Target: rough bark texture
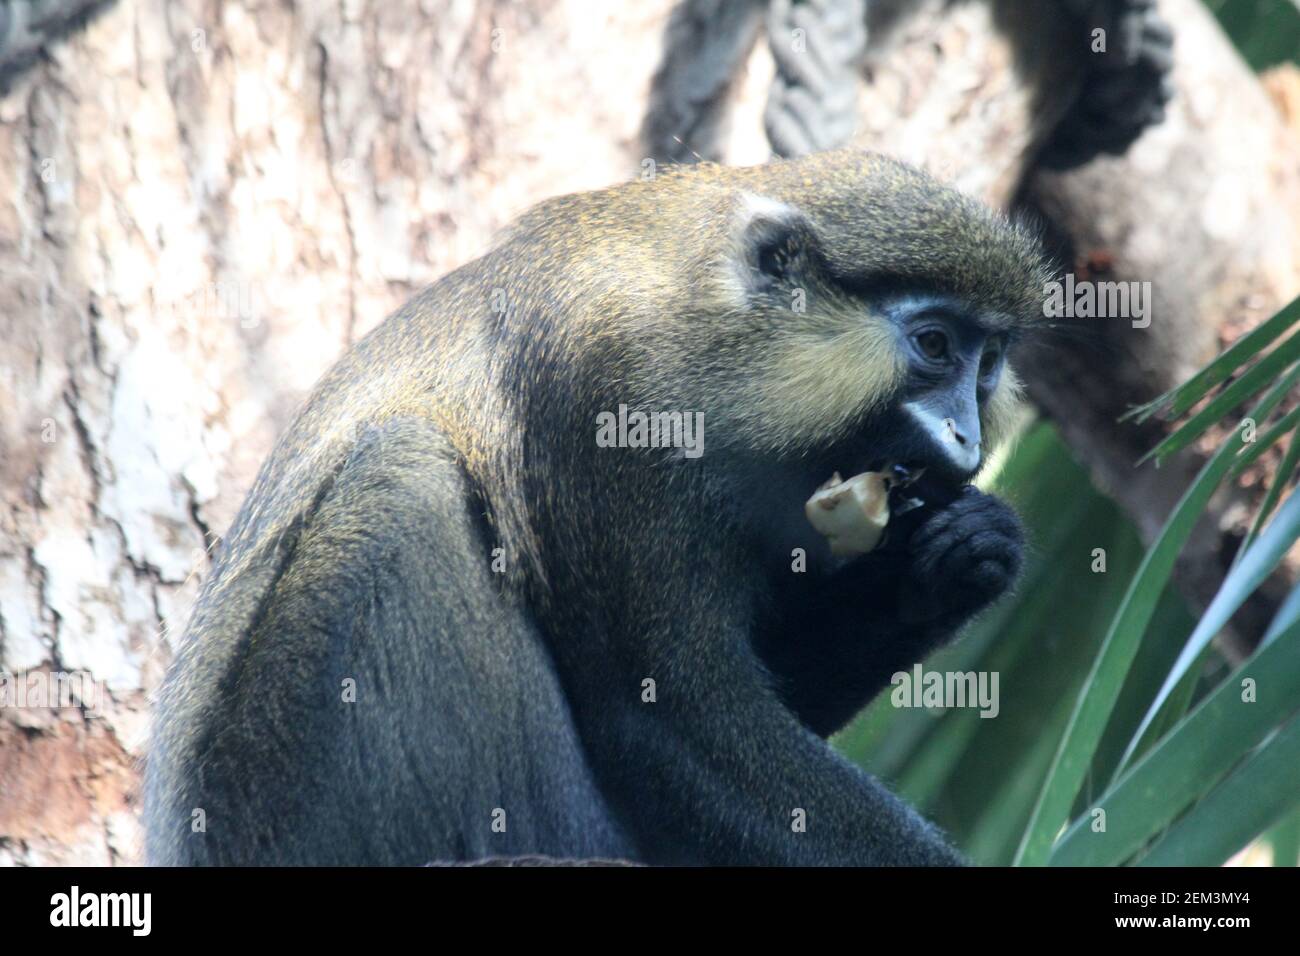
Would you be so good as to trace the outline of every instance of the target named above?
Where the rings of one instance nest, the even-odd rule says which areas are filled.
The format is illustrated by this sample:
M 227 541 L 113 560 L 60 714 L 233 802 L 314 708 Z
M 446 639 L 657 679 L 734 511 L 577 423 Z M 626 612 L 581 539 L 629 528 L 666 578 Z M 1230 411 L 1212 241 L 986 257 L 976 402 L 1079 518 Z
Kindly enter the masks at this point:
M 571 0 L 522 5 L 510 2 L 142 0 L 116 5 L 48 52 L 0 97 L 0 410 L 0 672 L 85 671 L 104 684 L 95 709 L 0 709 L 0 863 L 138 861 L 137 789 L 150 693 L 157 684 L 215 542 L 234 514 L 271 439 L 317 376 L 343 349 L 413 291 L 484 249 L 492 233 L 536 199 L 629 178 L 640 172 L 635 140 L 670 0 L 604 7 Z M 1213 351 L 1226 320 L 1255 320 L 1296 291 L 1297 154 L 1281 117 L 1194 0 L 1165 0 L 1179 27 L 1179 100 L 1169 125 L 1145 136 L 1131 156 L 1065 175 L 1026 174 L 1035 149 L 1070 98 L 1072 45 L 1037 2 L 945 5 L 936 0 L 894 32 L 877 22 L 877 51 L 863 95 L 863 141 L 926 165 L 996 203 L 1027 194 L 1083 251 L 1113 252 L 1116 276 L 1152 280 L 1159 307 L 1148 334 L 1118 328 L 1113 362 L 1072 365 L 1034 379 L 1034 396 L 1058 418 L 1080 454 L 1149 531 L 1184 480 L 1176 468 L 1135 477 L 1128 465 L 1148 440 L 1113 428 L 1114 408 L 1149 397 Z M 726 158 L 738 163 L 766 158 L 760 118 L 772 61 L 760 43 L 737 90 Z

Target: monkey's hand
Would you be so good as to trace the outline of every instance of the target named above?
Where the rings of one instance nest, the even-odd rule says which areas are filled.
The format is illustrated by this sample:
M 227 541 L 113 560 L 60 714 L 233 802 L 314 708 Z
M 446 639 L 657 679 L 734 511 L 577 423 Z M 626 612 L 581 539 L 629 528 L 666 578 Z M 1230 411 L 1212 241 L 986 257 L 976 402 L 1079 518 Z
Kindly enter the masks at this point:
M 923 513 L 919 524 L 908 536 L 905 543 L 906 567 L 901 577 L 898 610 L 900 623 L 927 631 L 950 632 L 1002 595 L 1015 580 L 1022 562 L 1023 534 L 1019 519 L 1009 506 L 999 499 L 968 486 L 948 505 Z
M 1023 534 L 1019 520 L 1007 503 L 967 486 L 945 505 L 928 505 L 891 518 L 885 545 L 845 566 L 830 579 L 816 599 L 799 606 L 799 615 L 783 619 L 769 632 L 759 648 L 788 705 L 810 729 L 824 737 L 838 730 L 900 671 L 910 668 L 936 647 L 950 640 L 966 621 L 1007 591 L 1021 566 Z
M 1149 126 L 1160 123 L 1174 89 L 1171 81 L 1173 34 L 1168 24 L 1161 18 L 1153 0 L 1073 0 L 1068 8 L 1078 15 L 1077 42 L 1088 43 L 1091 53 L 1083 61 L 1087 71 L 1077 100 L 1058 125 L 1039 158 L 1045 166 L 1062 170 L 1086 163 L 1099 154 L 1121 154 Z M 1092 45 L 1099 41 L 1090 38 L 1103 38 L 1104 50 Z

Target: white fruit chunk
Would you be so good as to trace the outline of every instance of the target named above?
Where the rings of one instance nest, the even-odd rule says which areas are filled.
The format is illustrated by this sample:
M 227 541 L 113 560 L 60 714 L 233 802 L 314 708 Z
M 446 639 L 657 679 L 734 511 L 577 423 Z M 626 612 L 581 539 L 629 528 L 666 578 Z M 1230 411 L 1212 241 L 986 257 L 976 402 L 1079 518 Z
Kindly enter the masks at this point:
M 827 538 L 834 556 L 851 556 L 867 553 L 874 549 L 881 540 L 890 515 L 888 498 L 891 484 L 888 474 L 877 472 L 864 472 L 842 482 L 838 472 L 805 503 L 805 514 L 815 530 Z

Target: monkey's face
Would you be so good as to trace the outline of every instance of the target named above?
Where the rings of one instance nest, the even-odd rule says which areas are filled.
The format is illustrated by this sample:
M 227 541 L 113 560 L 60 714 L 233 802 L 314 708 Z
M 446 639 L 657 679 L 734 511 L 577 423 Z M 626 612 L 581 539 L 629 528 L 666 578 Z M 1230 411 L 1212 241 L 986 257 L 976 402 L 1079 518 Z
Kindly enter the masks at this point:
M 754 457 L 782 463 L 802 487 L 790 491 L 806 496 L 836 471 L 844 475 L 902 467 L 924 487 L 955 489 L 972 479 L 1013 416 L 1019 387 L 1007 363 L 1008 350 L 1018 331 L 1018 319 L 994 303 L 919 282 L 838 274 L 814 222 L 792 206 L 750 198 L 731 256 L 731 315 L 709 346 L 711 355 L 743 358 L 747 366 L 726 390 L 708 383 L 724 425 Z
M 962 302 L 948 296 L 903 295 L 875 303 L 874 313 L 882 317 L 894 333 L 894 346 L 901 354 L 904 373 L 874 432 L 867 470 L 878 470 L 902 464 L 915 479 L 925 475 L 944 484 L 959 485 L 971 479 L 984 462 L 984 411 L 1002 383 L 1012 331 L 1004 322 L 988 322 Z

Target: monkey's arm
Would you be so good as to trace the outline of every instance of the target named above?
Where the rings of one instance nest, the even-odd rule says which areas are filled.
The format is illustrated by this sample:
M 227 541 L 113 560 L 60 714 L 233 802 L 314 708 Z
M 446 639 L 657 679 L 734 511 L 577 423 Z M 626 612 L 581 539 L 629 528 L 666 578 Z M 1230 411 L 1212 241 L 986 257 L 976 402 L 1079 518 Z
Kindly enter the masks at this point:
M 1022 534 L 1019 520 L 1009 507 L 997 498 L 968 487 L 954 502 L 928 514 L 904 540 L 856 560 L 832 576 L 808 607 L 801 608 L 764 644 L 764 659 L 781 680 L 781 692 L 790 707 L 813 731 L 826 737 L 838 730 L 889 682 L 892 674 L 909 668 L 952 637 L 969 619 L 1004 593 L 1014 580 L 1021 564 Z

